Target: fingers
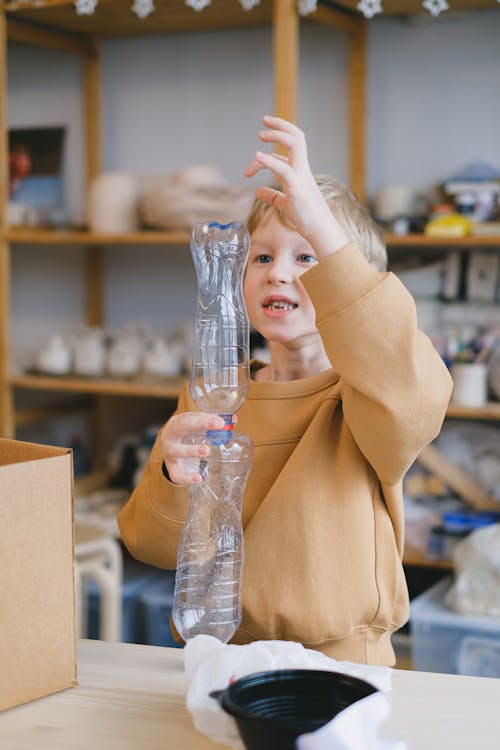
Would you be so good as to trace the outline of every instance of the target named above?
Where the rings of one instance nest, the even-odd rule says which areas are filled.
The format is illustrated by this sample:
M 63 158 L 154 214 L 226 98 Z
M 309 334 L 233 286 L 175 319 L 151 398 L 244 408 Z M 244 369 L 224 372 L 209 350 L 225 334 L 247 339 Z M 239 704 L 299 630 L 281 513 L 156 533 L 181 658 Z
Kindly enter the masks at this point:
M 276 143 L 284 148 L 295 158 L 303 158 L 307 159 L 307 146 L 304 132 L 294 124 L 282 118 L 267 115 L 263 119 L 263 123 L 270 129 L 259 131 L 259 137 L 262 141 Z
M 182 460 L 193 459 L 198 460 L 201 458 L 206 458 L 210 452 L 210 448 L 208 445 L 201 443 L 182 443 L 172 440 L 164 443 L 164 459 L 170 462 L 174 462 Z
M 206 459 L 211 451 L 207 444 L 193 443 L 189 444 L 180 442 L 178 438 L 163 440 L 163 459 L 167 468 L 170 479 L 177 484 L 195 484 L 201 482 L 200 466 L 200 462 Z
M 288 151 L 290 151 L 294 148 L 297 139 L 295 135 L 274 129 L 272 130 L 263 130 L 259 131 L 259 137 L 263 142 L 270 143 L 276 143 L 280 145 Z
M 256 175 L 260 171 L 266 167 L 263 164 L 255 158 L 243 173 L 245 177 L 252 177 Z
M 262 122 L 268 127 L 282 130 L 282 131 L 294 134 L 303 134 L 298 126 L 283 118 L 272 115 L 263 115 Z
M 258 160 L 256 155 L 256 157 L 247 168 L 244 172 L 244 176 L 249 177 L 253 176 L 266 167 L 262 162 Z M 282 154 L 274 153 L 272 156 L 277 159 L 286 163 L 289 163 L 288 157 Z M 256 153 L 262 153 L 261 151 Z
M 266 154 L 257 150 L 255 158 L 243 173 L 245 177 L 252 177 L 262 170 L 269 169 L 273 171 L 280 180 L 282 176 L 279 172 L 279 163 L 287 164 L 289 162 L 285 159 L 281 159 L 281 155 L 275 154 Z
M 270 129 L 259 131 L 259 137 L 262 142 L 274 144 L 282 148 L 287 154 L 274 153 L 270 154 L 262 151 L 257 151 L 254 158 L 243 174 L 247 177 L 252 177 L 265 168 L 272 170 L 283 183 L 292 179 L 294 170 L 309 169 L 307 153 L 307 147 L 304 133 L 295 125 L 282 118 L 266 115 L 263 119 L 263 123 Z
M 187 485 L 200 484 L 202 481 L 202 477 L 199 471 L 193 471 L 193 466 L 171 463 L 167 464 L 165 461 L 170 479 L 174 484 L 183 485 Z
M 258 151 L 256 153 L 256 160 L 261 166 L 261 168 L 269 168 L 279 179 L 283 183 L 289 182 L 293 175 L 293 170 L 287 159 L 283 160 L 276 154 L 268 154 L 264 152 Z
M 210 429 L 222 429 L 224 426 L 224 421 L 219 415 L 200 412 L 186 412 L 171 417 L 162 429 L 162 440 L 177 438 L 183 439 L 189 432 L 205 432 Z
M 282 210 L 285 202 L 285 196 L 282 192 L 272 188 L 266 186 L 262 186 L 256 190 L 256 197 L 266 204 L 270 205 L 274 205 L 278 209 Z
M 278 151 L 287 153 L 268 153 L 258 150 L 245 173 L 247 177 L 253 176 L 263 169 L 269 169 L 275 174 L 280 184 L 280 190 L 261 187 L 256 192 L 257 197 L 268 205 L 278 208 L 287 218 L 296 231 L 305 238 L 320 236 L 319 230 L 323 224 L 326 204 L 317 185 L 308 161 L 306 137 L 302 130 L 294 124 L 280 117 L 266 115 L 262 120 L 265 127 L 259 133 L 259 138 L 263 143 L 276 145 Z
M 283 154 L 275 153 L 273 155 L 275 158 L 280 160 L 286 163 L 289 163 L 289 157 Z
M 203 480 L 200 471 L 200 464 L 206 460 L 210 453 L 210 445 L 201 442 L 205 433 L 209 430 L 224 429 L 225 421 L 219 415 L 204 413 L 187 412 L 170 418 L 161 430 L 161 438 L 163 457 L 170 478 L 174 483 L 182 485 L 198 484 Z M 233 424 L 237 421 L 235 415 L 232 416 Z

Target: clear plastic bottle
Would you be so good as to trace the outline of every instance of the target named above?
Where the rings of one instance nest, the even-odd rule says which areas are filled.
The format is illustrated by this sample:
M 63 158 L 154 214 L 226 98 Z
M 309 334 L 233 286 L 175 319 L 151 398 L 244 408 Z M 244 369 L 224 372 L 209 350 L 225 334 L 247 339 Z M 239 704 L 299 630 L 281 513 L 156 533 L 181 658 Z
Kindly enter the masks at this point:
M 195 320 L 193 353 L 190 382 L 190 390 L 194 401 L 202 411 L 223 414 L 233 414 L 242 405 L 248 393 L 249 381 L 249 323 L 244 302 L 242 287 L 243 277 L 249 246 L 249 238 L 245 226 L 237 221 L 222 225 L 215 222 L 194 225 L 190 246 L 198 283 L 198 295 Z
M 242 224 L 234 222 L 224 225 L 211 223 L 194 225 L 191 241 L 191 250 L 198 280 L 198 292 L 190 386 L 192 398 L 201 411 L 220 414 L 225 420 L 225 429 L 191 434 L 186 438 L 189 443 L 210 443 L 210 455 L 206 461 L 196 462 L 195 472 L 199 468 L 203 478 L 203 483 L 189 487 L 189 511 L 179 542 L 173 612 L 174 625 L 185 641 L 199 634 L 213 635 L 223 642 L 229 641 L 241 622 L 241 579 L 244 553 L 241 514 L 243 494 L 251 465 L 252 444 L 248 436 L 232 433 L 232 414 L 244 403 L 249 387 L 249 325 L 242 292 L 242 283 L 249 245 L 248 232 Z
M 181 535 L 178 551 L 173 613 L 173 620 L 180 635 L 186 640 L 200 634 L 208 634 L 216 637 L 223 642 L 229 641 L 241 622 L 241 580 L 244 552 L 241 513 L 243 493 L 251 465 L 252 445 L 249 437 L 226 430 L 191 435 L 191 442 L 209 442 L 211 446 L 210 455 L 202 468 L 204 478 L 202 484 L 190 486 L 188 516 Z

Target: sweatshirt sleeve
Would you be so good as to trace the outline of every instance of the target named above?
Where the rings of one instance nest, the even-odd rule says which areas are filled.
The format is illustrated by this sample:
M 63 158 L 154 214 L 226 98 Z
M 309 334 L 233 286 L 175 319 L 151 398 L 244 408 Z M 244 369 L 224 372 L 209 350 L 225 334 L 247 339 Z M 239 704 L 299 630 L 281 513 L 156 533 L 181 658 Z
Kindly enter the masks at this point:
M 399 279 L 392 273 L 375 271 L 354 244 L 349 244 L 316 265 L 300 277 L 316 308 L 316 323 L 331 363 L 340 376 L 342 404 L 345 419 L 359 447 L 383 483 L 393 484 L 399 481 L 420 452 L 440 431 L 452 390 L 452 380 L 442 360 L 426 335 L 418 329 L 414 300 Z
M 188 487 L 176 485 L 167 479 L 162 470 L 163 460 L 160 436 L 161 429 L 152 448 L 151 454 L 141 479 L 128 501 L 119 513 L 118 522 L 122 540 L 127 548 L 134 557 L 146 563 L 165 569 L 175 569 L 179 537 L 187 514 L 188 504 Z M 187 385 L 180 396 L 176 413 L 188 410 Z

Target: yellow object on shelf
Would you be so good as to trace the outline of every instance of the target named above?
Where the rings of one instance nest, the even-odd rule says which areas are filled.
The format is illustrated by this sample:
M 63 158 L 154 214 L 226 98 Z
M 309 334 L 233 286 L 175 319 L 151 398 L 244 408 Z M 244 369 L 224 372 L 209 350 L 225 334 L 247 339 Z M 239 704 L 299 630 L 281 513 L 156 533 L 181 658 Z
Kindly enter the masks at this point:
M 425 225 L 424 233 L 429 236 L 446 237 L 462 237 L 471 233 L 472 225 L 471 221 L 460 214 L 453 213 L 448 215 L 437 218 L 430 221 Z

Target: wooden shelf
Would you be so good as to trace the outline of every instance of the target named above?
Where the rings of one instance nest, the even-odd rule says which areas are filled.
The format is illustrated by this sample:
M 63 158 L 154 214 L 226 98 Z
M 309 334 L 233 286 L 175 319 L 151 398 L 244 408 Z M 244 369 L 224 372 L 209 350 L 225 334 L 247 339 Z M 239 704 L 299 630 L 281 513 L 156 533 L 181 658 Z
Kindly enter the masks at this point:
M 34 424 L 34 423 L 65 414 L 85 413 L 88 409 L 89 405 L 89 399 L 88 395 L 75 395 L 75 397 L 69 400 L 59 401 L 53 401 L 50 403 L 16 410 L 15 415 L 15 422 L 16 428 Z
M 500 420 L 500 402 L 490 402 L 485 405 L 478 407 L 471 407 L 455 405 L 450 404 L 447 410 L 447 417 L 452 418 L 477 419 L 490 420 Z
M 156 6 L 154 13 L 143 19 L 138 19 L 131 9 L 129 0 L 100 0 L 94 14 L 80 16 L 76 13 L 72 0 L 12 0 L 0 4 L 1 8 L 13 14 L 15 18 L 43 24 L 75 34 L 91 34 L 106 37 L 230 28 L 270 25 L 273 6 L 272 2 L 261 2 L 249 11 L 244 11 L 237 0 L 212 0 L 211 4 L 199 13 L 186 6 L 184 0 L 164 0 Z M 356 9 L 354 0 L 338 0 L 334 3 L 319 0 L 317 14 L 322 11 L 344 16 L 347 21 L 362 18 L 361 12 Z M 422 0 L 384 0 L 384 15 L 393 14 L 400 15 L 422 13 Z M 497 7 L 496 0 L 453 0 L 453 11 L 473 11 Z M 314 18 L 314 13 L 305 18 Z
M 11 376 L 10 383 L 11 387 L 34 390 L 81 393 L 97 395 L 144 397 L 168 399 L 175 399 L 179 396 L 184 380 L 180 379 L 151 380 L 146 378 L 125 380 L 107 378 L 61 377 L 25 374 Z
M 500 234 L 496 235 L 469 235 L 462 237 L 455 237 L 451 236 L 443 237 L 434 237 L 423 234 L 409 234 L 401 236 L 387 233 L 385 237 L 386 244 L 388 248 L 461 248 L 496 247 L 500 248 Z
M 427 557 L 419 550 L 406 546 L 403 557 L 403 564 L 405 565 L 419 567 L 426 567 L 447 570 L 453 570 L 453 564 L 451 560 L 437 559 L 432 559 Z
M 114 37 L 166 33 L 189 32 L 202 30 L 265 26 L 271 24 L 272 14 L 272 3 L 262 2 L 249 12 L 244 11 L 238 0 L 215 0 L 201 12 L 197 13 L 185 4 L 184 0 L 163 0 L 156 5 L 155 12 L 146 18 L 140 19 L 133 13 L 129 0 L 100 0 L 95 13 L 87 15 L 78 15 L 75 10 L 73 0 L 14 0 L 7 3 L 0 3 L 0 7 L 12 15 L 14 19 L 47 25 L 55 29 L 71 32 L 76 35 L 90 34 L 102 37 Z
M 92 232 L 84 229 L 64 230 L 29 228 L 8 228 L 4 239 L 13 244 L 70 245 L 185 245 L 189 243 L 190 235 L 189 231 L 177 231 L 143 230 L 127 234 L 108 234 Z M 500 235 L 483 235 L 460 237 L 431 237 L 421 234 L 410 234 L 403 236 L 385 234 L 385 240 L 388 248 L 440 248 L 457 247 L 465 249 L 483 247 L 500 247 Z
M 30 374 L 12 375 L 10 381 L 11 386 L 31 390 L 41 390 L 95 394 L 104 394 L 122 396 L 143 396 L 157 398 L 177 398 L 186 379 L 179 378 L 171 379 L 154 379 L 140 378 L 123 380 L 115 378 L 87 378 L 79 376 L 54 376 Z M 491 402 L 482 407 L 470 407 L 450 405 L 447 411 L 447 417 L 470 419 L 500 420 L 500 402 Z
M 147 230 L 126 234 L 108 234 L 91 232 L 86 230 L 59 230 L 28 228 L 14 228 L 7 230 L 6 237 L 7 241 L 13 244 L 69 245 L 94 245 L 98 246 L 107 245 L 189 245 L 190 233 L 182 231 L 159 231 Z

